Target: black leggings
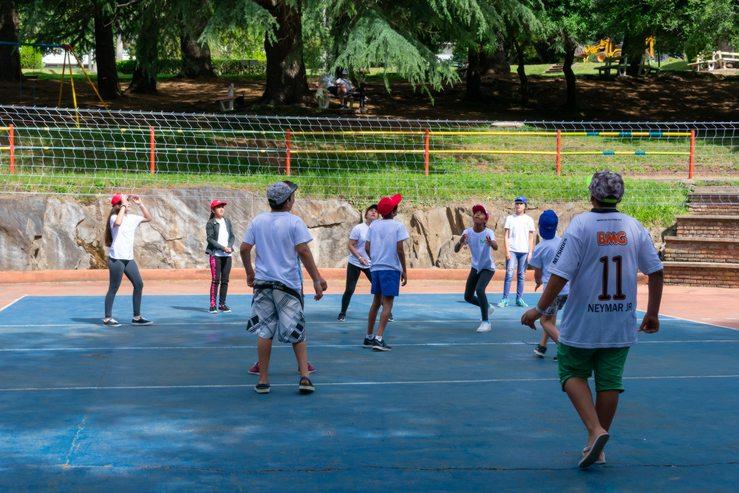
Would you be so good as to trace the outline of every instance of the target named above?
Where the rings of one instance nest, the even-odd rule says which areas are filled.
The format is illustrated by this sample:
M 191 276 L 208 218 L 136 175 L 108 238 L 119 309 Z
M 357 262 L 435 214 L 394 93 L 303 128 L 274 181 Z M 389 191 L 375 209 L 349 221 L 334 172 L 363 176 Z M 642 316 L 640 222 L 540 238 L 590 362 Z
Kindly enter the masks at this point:
M 370 268 L 360 268 L 348 262 L 347 267 L 346 284 L 345 291 L 342 297 L 341 309 L 341 313 L 345 314 L 348 308 L 352 296 L 355 290 L 356 286 L 361 274 L 364 273 L 368 280 L 371 282 Z
M 226 301 L 230 273 L 232 265 L 232 256 L 215 256 L 211 255 L 209 263 L 210 265 L 212 279 L 210 293 L 210 306 L 216 306 L 216 295 L 220 288 L 219 296 L 220 300 L 220 305 L 224 305 Z
M 143 282 L 136 263 L 134 260 L 125 260 L 110 258 L 108 259 L 109 275 L 109 288 L 105 298 L 105 318 L 111 318 L 113 305 L 116 294 L 121 284 L 124 273 L 133 286 L 133 313 L 134 317 L 140 316 L 140 312 L 143 287 Z
M 481 315 L 483 321 L 487 321 L 489 308 L 488 302 L 485 291 L 487 286 L 493 277 L 494 271 L 485 269 L 480 271 L 472 268 L 468 277 L 466 284 L 464 298 L 467 302 L 480 307 Z

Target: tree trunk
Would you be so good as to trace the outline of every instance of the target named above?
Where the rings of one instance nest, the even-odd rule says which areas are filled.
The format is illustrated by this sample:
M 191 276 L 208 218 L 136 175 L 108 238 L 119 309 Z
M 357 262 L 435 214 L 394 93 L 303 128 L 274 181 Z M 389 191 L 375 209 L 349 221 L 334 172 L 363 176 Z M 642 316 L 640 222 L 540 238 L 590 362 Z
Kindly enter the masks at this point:
M 565 54 L 563 66 L 563 71 L 565 76 L 566 86 L 566 98 L 565 107 L 568 109 L 575 109 L 577 105 L 576 100 L 576 78 L 572 69 L 572 65 L 574 61 L 574 57 L 577 46 L 575 42 L 567 33 L 563 33 L 563 39 L 565 50 Z
M 308 94 L 308 85 L 303 56 L 302 23 L 302 1 L 290 2 L 286 0 L 259 0 L 258 3 L 266 9 L 275 19 L 277 26 L 276 31 L 265 36 L 265 49 L 267 62 L 265 91 L 262 96 L 262 101 L 274 104 L 290 104 L 297 103 Z
M 19 20 L 17 11 L 15 1 L 11 0 L 0 0 L 0 39 L 4 41 L 14 42 L 18 42 L 18 36 Z M 0 46 L 0 80 L 9 81 L 19 81 L 22 77 L 19 46 Z
M 622 44 L 621 58 L 619 64 L 627 64 L 626 73 L 631 76 L 636 76 L 641 75 L 639 74 L 645 47 L 644 42 L 645 36 L 639 34 L 635 34 L 627 32 L 624 36 L 624 41 Z
M 200 8 L 192 13 L 192 18 L 185 17 L 182 21 L 182 30 L 180 38 L 180 44 L 182 56 L 182 75 L 189 78 L 208 77 L 215 76 L 211 58 L 211 53 L 207 43 L 198 41 L 208 23 L 208 19 L 207 0 L 204 0 Z
M 485 63 L 485 57 L 481 46 L 479 45 L 468 49 L 468 60 L 466 74 L 466 94 L 469 99 L 479 99 L 481 96 L 481 81 L 482 73 L 487 70 Z
M 521 104 L 525 105 L 528 104 L 529 99 L 528 82 L 525 70 L 524 55 L 523 47 L 519 41 L 515 39 L 515 37 L 512 33 L 510 37 L 515 48 L 517 59 L 517 73 L 519 77 L 520 85 L 519 95 Z
M 136 62 L 131 82 L 128 89 L 135 93 L 142 93 L 155 94 L 157 90 L 158 56 L 159 10 L 159 1 L 151 1 L 142 13 L 141 22 L 141 29 L 137 38 L 136 45 Z
M 113 29 L 113 15 L 99 1 L 95 3 L 94 11 L 95 54 L 97 69 L 97 84 L 101 97 L 105 100 L 116 99 L 120 94 L 120 88 L 117 70 L 115 54 L 115 43 Z

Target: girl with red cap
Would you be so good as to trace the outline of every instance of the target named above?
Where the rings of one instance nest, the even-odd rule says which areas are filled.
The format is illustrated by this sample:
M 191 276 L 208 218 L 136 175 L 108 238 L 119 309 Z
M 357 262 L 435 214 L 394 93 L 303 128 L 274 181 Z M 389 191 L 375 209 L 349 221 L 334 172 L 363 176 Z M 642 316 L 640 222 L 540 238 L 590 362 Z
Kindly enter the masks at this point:
M 230 272 L 232 265 L 232 255 L 235 238 L 230 220 L 224 217 L 226 202 L 218 199 L 211 201 L 211 214 L 206 226 L 206 252 L 209 256 L 209 264 L 211 272 L 210 305 L 209 312 L 216 315 L 219 310 L 226 313 L 231 311 L 226 302 Z M 216 306 L 217 295 L 220 300 Z
M 471 269 L 466 283 L 464 300 L 479 307 L 481 312 L 481 322 L 476 332 L 487 332 L 491 330 L 489 319 L 490 306 L 485 293 L 487 286 L 494 275 L 495 265 L 492 256 L 492 250 L 498 250 L 498 245 L 495 239 L 494 231 L 486 226 L 489 216 L 483 205 L 478 204 L 472 207 L 473 217 L 473 227 L 465 229 L 459 241 L 454 248 L 455 254 L 464 246 L 468 246 L 471 254 Z
M 140 198 L 134 195 L 115 194 L 111 199 L 112 208 L 106 223 L 105 236 L 105 244 L 109 249 L 108 257 L 109 277 L 109 288 L 105 298 L 105 315 L 103 321 L 105 326 L 119 327 L 120 323 L 112 317 L 112 309 L 115 297 L 121 283 L 124 273 L 133 286 L 133 314 L 132 325 L 151 325 L 152 322 L 142 317 L 140 312 L 143 284 L 133 253 L 135 231 L 141 223 L 151 221 L 152 217 Z M 136 204 L 144 216 L 129 213 L 131 203 Z

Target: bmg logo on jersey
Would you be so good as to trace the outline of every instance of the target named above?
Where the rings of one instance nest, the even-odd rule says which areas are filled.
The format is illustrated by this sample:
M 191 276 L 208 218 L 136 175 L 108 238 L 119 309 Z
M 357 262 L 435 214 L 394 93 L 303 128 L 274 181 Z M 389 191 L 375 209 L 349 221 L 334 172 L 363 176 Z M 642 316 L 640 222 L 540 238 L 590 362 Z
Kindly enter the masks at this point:
M 624 246 L 628 244 L 628 238 L 625 231 L 611 232 L 598 231 L 597 234 L 597 241 L 599 246 L 617 245 Z

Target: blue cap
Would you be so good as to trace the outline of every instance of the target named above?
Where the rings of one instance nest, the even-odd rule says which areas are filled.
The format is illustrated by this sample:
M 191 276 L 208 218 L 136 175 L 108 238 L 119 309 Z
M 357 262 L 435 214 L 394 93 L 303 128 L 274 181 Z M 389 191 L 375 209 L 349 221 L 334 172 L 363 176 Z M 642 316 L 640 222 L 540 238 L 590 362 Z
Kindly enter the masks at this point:
M 557 228 L 558 222 L 558 217 L 553 210 L 549 209 L 542 212 L 539 218 L 538 222 L 539 228 L 539 232 L 540 236 L 544 239 L 551 239 L 555 236 Z
M 514 203 L 520 203 L 527 204 L 527 200 L 525 196 L 519 196 L 514 199 Z

